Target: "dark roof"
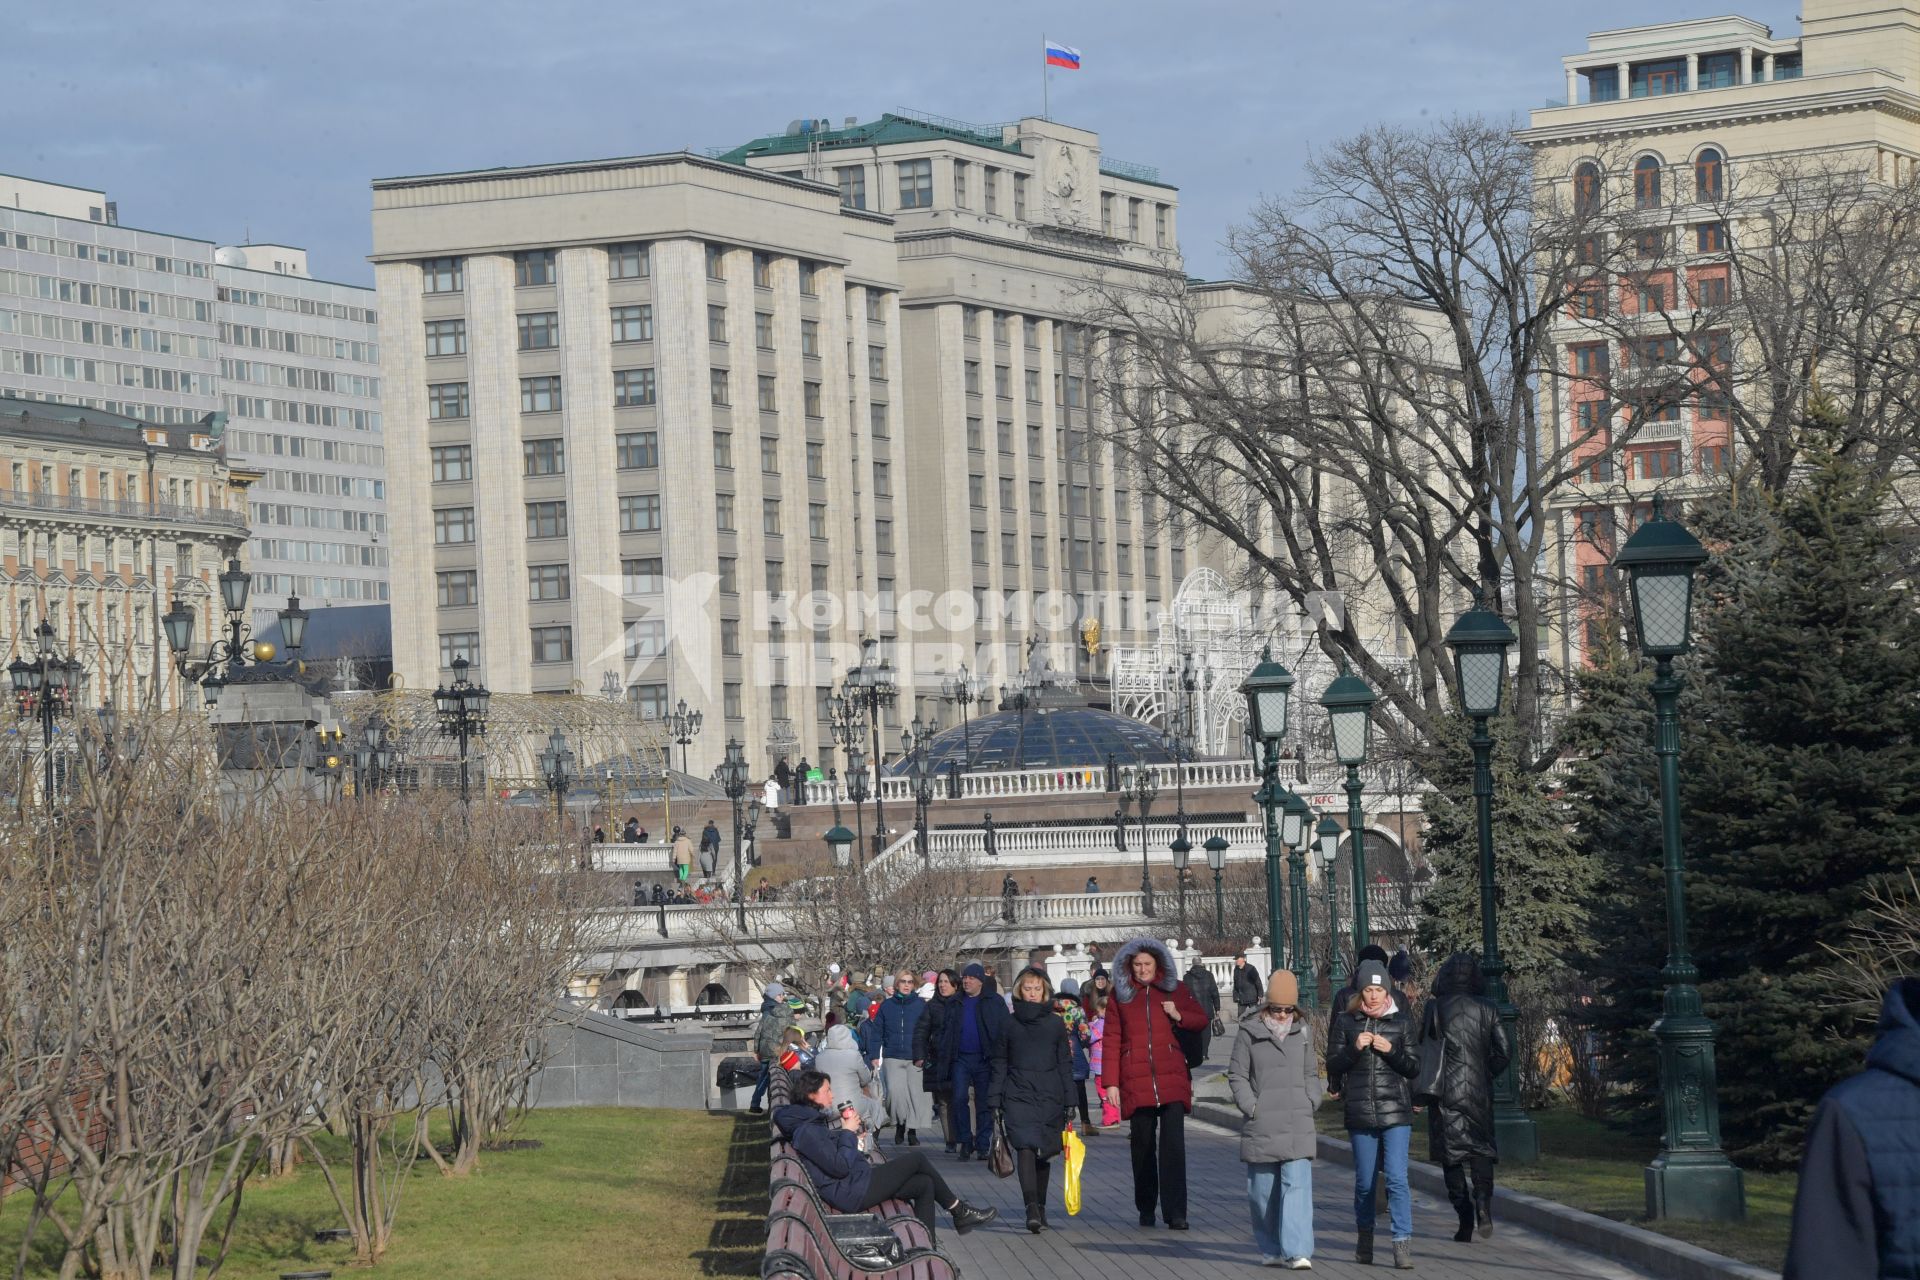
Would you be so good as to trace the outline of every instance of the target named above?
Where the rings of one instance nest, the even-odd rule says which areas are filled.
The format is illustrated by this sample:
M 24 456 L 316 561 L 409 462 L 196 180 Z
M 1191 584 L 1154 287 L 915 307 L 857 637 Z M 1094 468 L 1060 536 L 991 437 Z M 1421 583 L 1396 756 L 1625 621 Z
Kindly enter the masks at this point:
M 154 447 L 177 452 L 205 456 L 213 450 L 195 448 L 190 441 L 195 433 L 210 436 L 217 444 L 223 440 L 228 418 L 224 412 L 211 412 L 190 424 L 162 424 L 92 408 L 0 395 L 0 431 L 22 431 L 38 439 L 56 439 L 91 445 L 140 450 L 146 448 L 144 431 L 155 430 L 164 433 L 165 443 Z
M 937 771 L 962 761 L 968 770 L 1062 767 L 1104 768 L 1111 754 L 1118 765 L 1173 763 L 1179 756 L 1158 728 L 1129 717 L 1084 706 L 997 712 L 936 734 L 928 750 Z M 898 776 L 905 772 L 904 760 L 889 767 L 888 772 Z
M 311 607 L 300 659 L 309 662 L 331 661 L 343 657 L 367 660 L 392 658 L 391 605 Z M 284 654 L 280 624 L 276 616 L 272 623 L 256 635 L 256 639 L 271 642 Z
M 1000 126 L 971 126 L 957 122 L 937 124 L 886 112 L 878 120 L 838 129 L 766 136 L 748 142 L 714 157 L 724 162 L 744 165 L 749 159 L 786 154 L 805 154 L 813 144 L 824 150 L 935 140 L 958 141 L 1001 152 L 1019 154 L 1019 146 L 1006 143 Z

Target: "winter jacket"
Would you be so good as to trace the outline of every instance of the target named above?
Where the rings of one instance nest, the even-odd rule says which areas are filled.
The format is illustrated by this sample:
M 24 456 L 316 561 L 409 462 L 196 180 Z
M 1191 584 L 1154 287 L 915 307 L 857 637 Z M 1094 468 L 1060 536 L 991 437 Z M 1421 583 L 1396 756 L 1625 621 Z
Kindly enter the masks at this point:
M 961 997 L 957 994 L 950 996 L 936 996 L 927 1003 L 926 1010 L 914 1029 L 913 1060 L 924 1063 L 923 1078 L 924 1086 L 928 1092 L 944 1092 L 950 1088 L 953 1063 L 943 1052 L 944 1023 L 958 1010 Z
M 1906 977 L 1892 985 L 1884 998 L 1877 1036 L 1867 1055 L 1865 1070 L 1830 1089 L 1815 1112 L 1801 1165 L 1784 1280 L 1837 1280 L 1841 1276 L 1896 1280 L 1920 1279 L 1920 978 Z
M 993 1054 L 989 1104 L 1002 1115 L 1010 1147 L 1035 1150 L 1042 1159 L 1060 1154 L 1070 1098 L 1076 1096 L 1072 1081 L 1069 1038 L 1064 1021 L 1047 1004 L 1016 1000 L 1010 1021 Z
M 1241 1159 L 1252 1164 L 1314 1158 L 1318 1147 L 1314 1113 L 1325 1091 L 1315 1060 L 1312 1039 L 1296 1015 L 1285 1035 L 1277 1035 L 1263 1015 L 1257 1011 L 1240 1020 L 1231 1053 L 1228 1077 L 1234 1101 L 1247 1120 L 1242 1129 Z
M 1217 981 L 1208 970 L 1197 963 L 1186 974 L 1185 983 L 1198 1004 L 1204 1009 L 1210 1020 L 1220 1012 L 1220 994 Z
M 775 1060 L 779 1057 L 781 1040 L 788 1022 L 788 1010 L 784 1003 L 764 996 L 758 1022 L 755 1028 L 753 1043 L 753 1053 L 762 1063 Z
M 1242 1008 L 1265 1004 L 1265 985 L 1256 967 L 1250 963 L 1235 967 L 1233 979 L 1232 994 L 1236 1006 Z
M 719 850 L 721 843 L 719 832 L 713 823 L 709 822 L 703 830 L 701 835 L 699 847 L 703 850 Z
M 1007 1006 L 997 993 L 983 989 L 982 994 L 974 1003 L 974 1013 L 980 1033 L 981 1056 L 990 1060 L 1004 1033 L 1010 1018 Z M 967 997 L 958 995 L 941 1025 L 941 1056 L 950 1077 L 952 1066 L 960 1055 L 961 1027 L 967 1005 Z
M 1072 1077 L 1075 1082 L 1085 1081 L 1091 1073 L 1089 1054 L 1090 1033 L 1084 1012 L 1076 1000 L 1068 998 L 1058 1002 L 1063 1007 L 1056 1007 L 1056 1011 L 1061 1017 L 1067 1029 L 1072 1061 Z
M 1169 951 L 1157 940 L 1143 938 L 1127 943 L 1116 956 L 1113 967 L 1113 996 L 1108 1005 L 1102 1040 L 1103 1086 L 1119 1088 L 1122 1118 L 1130 1117 L 1138 1108 L 1177 1103 L 1192 1111 L 1191 1076 L 1181 1047 L 1173 1032 L 1175 1024 L 1162 1007 L 1167 1000 L 1174 1002 L 1180 1027 L 1197 1032 L 1209 1026 L 1210 1019 L 1178 977 Z M 1133 981 L 1130 966 L 1133 955 L 1143 951 L 1154 954 L 1160 970 L 1151 990 L 1142 990 Z
M 1089 1020 L 1088 1029 L 1090 1037 L 1089 1052 L 1089 1077 L 1094 1081 L 1097 1088 L 1105 1088 L 1102 1078 L 1103 1058 L 1103 1041 L 1106 1018 L 1103 1016 Z
M 1481 996 L 1485 985 L 1477 959 L 1460 957 L 1444 963 L 1420 1019 L 1418 1040 L 1423 1043 L 1434 1036 L 1445 1036 L 1444 1065 L 1436 1090 L 1436 1104 L 1428 1109 L 1431 1157 L 1443 1166 L 1462 1164 L 1472 1157 L 1497 1158 L 1492 1110 L 1493 1080 L 1507 1065 L 1510 1052 L 1495 1008 Z
M 872 1166 L 859 1149 L 857 1135 L 845 1129 L 835 1116 L 803 1101 L 776 1108 L 772 1117 L 775 1125 L 793 1146 L 821 1198 L 834 1210 L 847 1214 L 866 1208 Z
M 1374 1019 L 1359 1011 L 1342 1010 L 1336 1015 L 1328 1044 L 1327 1068 L 1329 1083 L 1338 1082 L 1344 1104 L 1346 1127 L 1351 1130 L 1374 1130 L 1412 1124 L 1411 1079 L 1418 1073 L 1419 1061 L 1411 1041 L 1412 1024 L 1406 1009 L 1394 1002 L 1388 1015 Z M 1391 1053 L 1356 1048 L 1357 1038 L 1365 1031 L 1384 1036 L 1393 1046 Z
M 852 1102 L 861 1108 L 863 1118 L 870 1118 L 875 1111 L 874 1100 L 866 1091 L 874 1076 L 868 1060 L 856 1042 L 852 1031 L 843 1025 L 837 1025 L 827 1031 L 821 1046 L 815 1057 L 814 1069 L 828 1076 L 831 1082 L 836 1103 Z
M 855 1029 L 855 1039 L 864 1058 L 870 1063 L 878 1062 L 883 1057 L 881 1029 L 876 1017 L 869 1017 Z
M 671 858 L 674 865 L 690 867 L 694 860 L 694 848 L 692 842 L 683 834 L 674 838 L 671 847 Z
M 916 994 L 901 995 L 896 993 L 881 1003 L 875 1022 L 883 1056 L 888 1059 L 909 1061 L 918 1057 L 914 1050 L 917 1026 L 924 1017 L 925 1004 Z

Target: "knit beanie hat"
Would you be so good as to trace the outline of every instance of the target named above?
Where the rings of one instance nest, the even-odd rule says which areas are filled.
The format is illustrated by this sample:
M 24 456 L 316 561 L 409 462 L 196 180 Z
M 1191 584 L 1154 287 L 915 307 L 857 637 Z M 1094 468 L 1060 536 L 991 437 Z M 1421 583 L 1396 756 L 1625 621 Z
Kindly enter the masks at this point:
M 1061 984 L 1058 994 L 1068 997 L 1077 997 L 1079 993 L 1079 984 L 1077 980 L 1072 978 L 1065 978 Z
M 1362 991 L 1369 986 L 1389 987 L 1389 977 L 1386 965 L 1377 960 L 1369 959 L 1359 965 L 1353 982 L 1357 991 Z
M 784 999 L 785 991 L 783 984 L 778 981 L 768 982 L 764 993 L 766 997 L 777 1001 Z
M 1268 1005 L 1293 1007 L 1298 1005 L 1299 997 L 1298 981 L 1296 975 L 1285 969 L 1274 971 L 1267 984 L 1267 1001 Z
M 968 964 L 962 972 L 962 978 L 972 978 L 984 980 L 985 976 L 985 969 L 981 963 L 976 962 Z
M 1391 978 L 1396 984 L 1405 983 L 1411 974 L 1412 965 L 1411 958 L 1406 950 L 1402 948 L 1396 952 L 1389 963 L 1388 971 Z

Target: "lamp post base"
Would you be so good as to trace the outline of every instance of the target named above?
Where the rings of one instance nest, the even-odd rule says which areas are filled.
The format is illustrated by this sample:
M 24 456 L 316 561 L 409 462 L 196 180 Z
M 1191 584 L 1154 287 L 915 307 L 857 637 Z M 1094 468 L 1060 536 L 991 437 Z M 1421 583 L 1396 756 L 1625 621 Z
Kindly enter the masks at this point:
M 1739 1222 L 1745 1219 L 1744 1174 L 1722 1151 L 1699 1153 L 1661 1153 L 1644 1170 L 1648 1218 Z
M 1540 1159 L 1540 1146 L 1537 1126 L 1530 1115 L 1516 1105 L 1509 1110 L 1501 1110 L 1497 1104 L 1494 1119 L 1496 1143 L 1500 1161 L 1509 1164 L 1534 1164 Z

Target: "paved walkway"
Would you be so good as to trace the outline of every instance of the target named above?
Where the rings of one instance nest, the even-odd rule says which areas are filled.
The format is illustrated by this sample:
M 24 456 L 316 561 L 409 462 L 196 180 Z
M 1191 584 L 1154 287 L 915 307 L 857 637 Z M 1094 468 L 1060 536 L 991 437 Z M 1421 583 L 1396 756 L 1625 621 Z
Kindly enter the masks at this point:
M 1188 1117 L 1187 1136 L 1191 1230 L 1184 1233 L 1138 1226 L 1125 1127 L 1089 1138 L 1081 1214 L 1068 1218 L 1062 1201 L 1062 1168 L 1056 1165 L 1050 1191 L 1049 1230 L 1035 1237 L 1026 1230 L 1017 1178 L 996 1179 L 981 1162 L 959 1163 L 936 1142 L 928 1153 L 957 1193 L 970 1201 L 999 1209 L 999 1221 L 961 1237 L 941 1221 L 939 1243 L 960 1265 L 967 1280 L 1041 1280 L 1052 1277 L 1097 1280 L 1215 1280 L 1285 1272 L 1262 1270 L 1252 1239 L 1237 1134 Z M 1414 1191 L 1416 1275 L 1433 1280 L 1640 1280 L 1647 1274 L 1500 1221 L 1492 1240 L 1458 1244 L 1450 1238 L 1458 1223 L 1450 1204 Z M 1314 1190 L 1316 1241 L 1313 1274 L 1352 1280 L 1392 1273 L 1384 1202 L 1377 1228 L 1376 1262 L 1370 1268 L 1353 1262 L 1352 1173 L 1349 1166 L 1316 1160 Z

